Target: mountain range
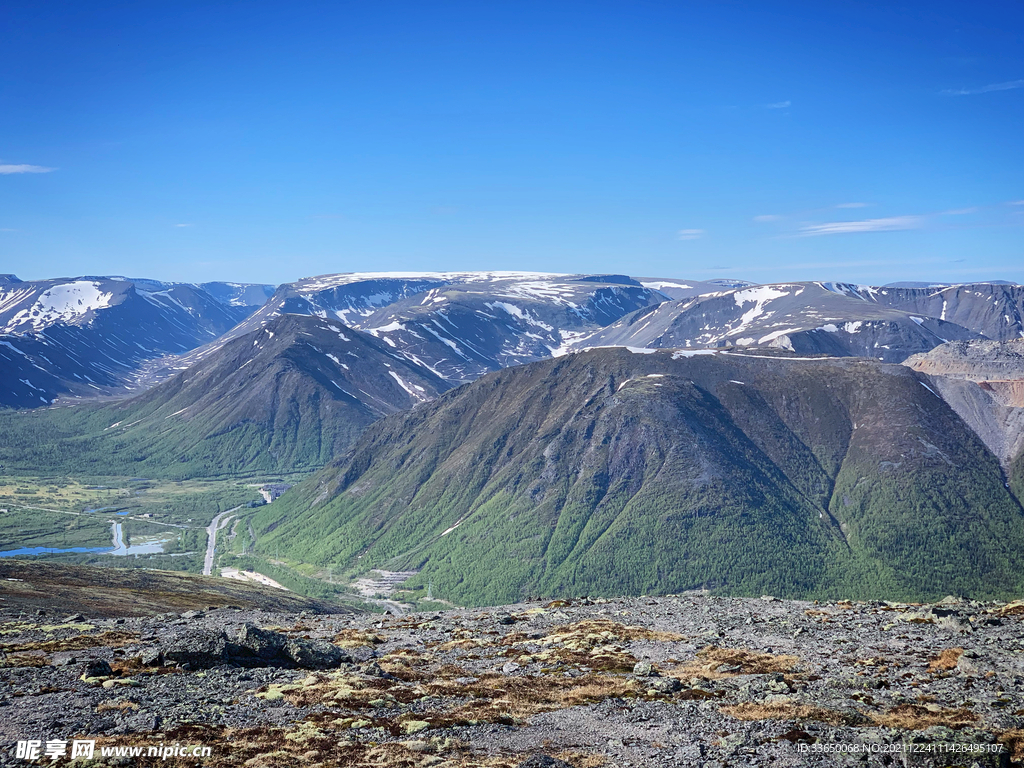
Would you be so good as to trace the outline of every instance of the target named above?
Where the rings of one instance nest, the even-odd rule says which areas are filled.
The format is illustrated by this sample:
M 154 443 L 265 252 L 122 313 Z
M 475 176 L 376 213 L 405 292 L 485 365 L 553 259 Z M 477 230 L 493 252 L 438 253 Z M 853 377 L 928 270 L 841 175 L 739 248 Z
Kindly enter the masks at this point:
M 309 278 L 277 287 L 236 283 L 183 284 L 98 276 L 26 283 L 7 275 L 0 282 L 0 393 L 0 461 L 3 472 L 190 478 L 321 470 L 254 517 L 255 558 L 280 555 L 307 574 L 329 566 L 357 577 L 372 568 L 419 572 L 409 583 L 415 589 L 431 582 L 459 604 L 509 602 L 539 595 L 669 592 L 701 587 L 729 593 L 931 599 L 952 593 L 1005 598 L 1024 590 L 1024 352 L 1024 287 L 1008 284 L 873 287 L 823 282 L 776 284 L 513 272 L 350 273 Z
M 167 355 L 185 352 L 220 336 L 265 303 L 272 286 L 232 283 L 183 284 L 114 277 L 84 277 L 23 282 L 13 275 L 0 275 L 0 407 L 29 407 L 49 404 L 59 397 L 91 397 L 120 394 L 137 384 L 144 362 Z

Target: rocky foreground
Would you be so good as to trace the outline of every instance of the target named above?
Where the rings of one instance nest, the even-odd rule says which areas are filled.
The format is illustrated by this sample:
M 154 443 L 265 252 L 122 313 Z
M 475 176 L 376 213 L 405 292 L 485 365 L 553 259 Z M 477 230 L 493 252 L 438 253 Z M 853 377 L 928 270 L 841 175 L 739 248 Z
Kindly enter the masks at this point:
M 30 765 L 14 751 L 18 740 L 96 739 L 95 765 L 285 766 L 518 767 L 833 765 L 1014 765 L 1024 760 L 1024 602 L 1001 604 L 946 600 L 934 605 L 733 599 L 686 593 L 678 596 L 563 601 L 402 616 L 272 613 L 226 607 L 159 616 L 98 619 L 6 609 L 0 613 L 0 765 Z M 99 757 L 103 746 L 210 745 L 209 758 Z M 67 765 L 69 757 L 38 762 Z

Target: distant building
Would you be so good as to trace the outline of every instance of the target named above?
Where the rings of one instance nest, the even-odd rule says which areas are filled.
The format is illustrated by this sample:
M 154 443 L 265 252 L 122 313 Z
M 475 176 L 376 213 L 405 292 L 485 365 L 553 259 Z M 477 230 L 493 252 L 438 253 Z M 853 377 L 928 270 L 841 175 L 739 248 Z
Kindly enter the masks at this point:
M 283 483 L 266 484 L 260 488 L 260 492 L 268 504 L 270 503 L 278 498 L 289 489 L 293 486 L 291 484 Z

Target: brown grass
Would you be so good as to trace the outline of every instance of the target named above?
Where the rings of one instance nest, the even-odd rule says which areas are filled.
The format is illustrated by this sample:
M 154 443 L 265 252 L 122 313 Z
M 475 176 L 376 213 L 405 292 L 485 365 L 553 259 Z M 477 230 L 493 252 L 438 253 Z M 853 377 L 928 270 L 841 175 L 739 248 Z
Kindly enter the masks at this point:
M 741 720 L 792 720 L 796 721 L 815 720 L 836 726 L 843 725 L 853 725 L 855 718 L 841 712 L 816 707 L 785 702 L 774 702 L 769 704 L 745 703 L 720 707 L 722 713 Z
M 964 652 L 963 648 L 957 647 L 943 650 L 938 656 L 929 660 L 929 672 L 947 671 L 956 668 L 960 658 Z
M 116 631 L 110 631 L 94 635 L 80 635 L 62 639 L 22 643 L 0 646 L 0 652 L 11 653 L 30 651 L 41 651 L 48 653 L 78 650 L 97 647 L 117 648 L 139 642 L 139 635 L 132 633 Z
M 998 742 L 1004 744 L 1010 756 L 1010 760 L 1011 764 L 1019 765 L 1024 764 L 1024 729 L 1014 729 L 1016 730 L 1007 731 L 999 735 Z
M 708 646 L 697 653 L 696 658 L 692 661 L 666 670 L 666 674 L 685 680 L 694 677 L 711 680 L 732 677 L 743 674 L 791 673 L 795 670 L 799 659 L 795 656 L 766 654 L 743 649 L 723 648 Z M 730 668 L 739 668 L 734 671 L 718 671 L 723 666 Z
M 978 723 L 979 717 L 969 709 L 963 708 L 954 710 L 944 709 L 934 705 L 926 705 L 905 704 L 894 707 L 885 713 L 869 714 L 870 719 L 878 725 L 885 727 L 914 730 L 921 730 L 936 726 L 942 726 L 957 729 Z
M 332 641 L 336 645 L 343 648 L 351 648 L 381 644 L 387 641 L 386 636 L 366 630 L 350 629 L 345 629 L 337 633 Z
M 462 685 L 449 681 L 440 681 L 424 686 L 431 695 L 470 696 L 471 701 L 427 715 L 424 719 L 441 726 L 469 723 L 473 721 L 511 723 L 524 721 L 532 715 L 600 701 L 607 699 L 638 695 L 640 690 L 636 682 L 629 678 L 598 673 L 592 673 L 574 678 L 548 676 L 534 677 L 509 677 L 502 675 L 486 675 L 470 685 Z
M 420 734 L 414 739 L 427 742 L 422 750 L 413 750 L 399 742 L 385 743 L 339 740 L 337 733 L 323 730 L 307 722 L 295 727 L 271 727 L 236 729 L 208 726 L 184 726 L 163 734 L 137 734 L 100 739 L 101 746 L 157 744 L 165 740 L 183 744 L 206 744 L 212 747 L 213 755 L 202 762 L 209 768 L 304 768 L 317 765 L 344 766 L 348 768 L 425 768 L 442 760 L 446 768 L 514 768 L 529 757 L 530 753 L 493 756 L 472 754 L 465 743 L 457 740 L 424 737 Z M 577 768 L 600 768 L 608 762 L 602 755 L 576 751 L 547 751 Z M 134 763 L 141 768 L 165 768 L 169 764 L 158 758 L 143 755 Z
M 1000 616 L 1024 615 L 1024 600 L 1017 600 L 1006 605 L 994 612 Z
M 626 625 L 604 619 L 586 620 L 553 628 L 548 636 L 577 637 L 599 634 L 617 641 L 645 640 L 665 642 L 684 641 L 686 636 L 677 633 L 653 630 L 642 627 Z
M 401 734 L 399 721 L 376 720 L 377 712 L 406 704 L 431 697 L 431 709 L 416 716 L 436 727 L 481 722 L 516 723 L 535 714 L 613 698 L 642 695 L 643 691 L 631 677 L 595 672 L 568 679 L 560 675 L 510 676 L 492 672 L 477 676 L 473 682 L 466 683 L 464 679 L 472 676 L 464 669 L 452 664 L 439 665 L 429 656 L 404 649 L 401 654 L 391 654 L 380 659 L 381 666 L 397 679 L 386 679 L 356 674 L 313 674 L 300 683 L 269 687 L 270 697 L 281 697 L 300 708 L 323 704 L 335 709 L 342 707 L 374 720 L 375 727 L 386 727 L 396 735 Z
M 536 662 L 545 666 L 563 665 L 608 672 L 630 672 L 638 659 L 625 650 L 624 643 L 635 640 L 647 640 L 661 642 L 671 642 L 686 639 L 682 635 L 620 624 L 609 620 L 600 619 L 582 621 L 554 627 L 542 638 L 531 638 L 522 633 L 512 633 L 497 641 L 496 645 L 508 647 L 504 655 L 524 664 Z M 463 641 L 453 641 L 449 646 Z
M 10 653 L 0 660 L 0 668 L 29 667 L 41 667 L 49 665 L 49 661 L 46 656 L 38 653 L 25 652 L 23 653 Z

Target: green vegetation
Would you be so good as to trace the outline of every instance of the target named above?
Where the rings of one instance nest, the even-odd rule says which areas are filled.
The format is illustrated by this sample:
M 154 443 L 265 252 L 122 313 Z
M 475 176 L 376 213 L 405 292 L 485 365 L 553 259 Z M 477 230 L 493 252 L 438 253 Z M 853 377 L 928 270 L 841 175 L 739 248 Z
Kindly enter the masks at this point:
M 320 435 L 309 435 L 301 425 L 315 422 L 298 408 L 289 427 L 243 423 L 225 431 L 205 435 L 210 425 L 179 420 L 169 424 L 160 417 L 147 418 L 150 410 L 141 405 L 118 411 L 118 406 L 85 404 L 76 406 L 25 411 L 0 411 L 0 464 L 7 475 L 36 474 L 39 470 L 77 476 L 102 475 L 144 476 L 163 479 L 230 478 L 275 472 L 311 470 L 322 466 L 334 453 L 329 441 L 322 441 Z M 110 428 L 119 421 L 131 424 Z
M 461 604 L 493 604 L 537 596 L 663 593 L 705 587 L 720 593 L 814 598 L 937 599 L 951 593 L 981 598 L 1014 597 L 1024 593 L 1024 512 L 1004 486 L 998 464 L 971 431 L 907 369 L 855 361 L 816 364 L 707 357 L 673 361 L 669 354 L 640 356 L 613 349 L 492 374 L 405 416 L 389 418 L 371 428 L 346 460 L 328 468 L 253 515 L 257 556 L 279 556 L 291 565 L 332 566 L 353 578 L 373 568 L 420 571 L 402 587 L 421 588 L 431 579 L 436 597 Z
M 337 452 L 337 441 L 325 448 L 323 425 L 339 417 L 315 389 L 287 388 L 295 397 L 262 422 L 235 402 L 205 410 L 201 424 L 176 417 L 178 392 L 157 401 L 0 414 L 0 509 L 0 550 L 26 546 L 107 546 L 113 518 L 133 544 L 170 534 L 164 553 L 123 558 L 91 553 L 58 556 L 64 561 L 199 571 L 206 544 L 205 526 L 221 511 L 242 507 L 218 537 L 219 564 L 256 570 L 302 594 L 331 598 L 372 569 L 419 572 L 402 585 L 396 599 L 424 601 L 428 582 L 436 599 L 462 605 L 504 603 L 531 597 L 663 593 L 702 588 L 733 595 L 921 600 L 957 594 L 978 598 L 1011 598 L 1024 594 L 1024 453 L 1015 460 L 1008 489 L 997 461 L 957 416 L 907 369 L 856 360 L 815 362 L 721 356 L 673 359 L 671 352 L 637 356 L 622 350 L 602 350 L 497 372 L 412 411 L 376 422 L 350 451 L 272 504 L 260 507 L 253 472 L 265 465 L 264 480 L 284 466 L 310 468 Z M 251 479 L 221 478 L 232 471 Z M 206 479 L 177 480 L 193 472 Z
M 0 509 L 7 509 L 7 514 L 0 514 L 0 552 L 34 546 L 60 550 L 78 547 L 111 549 L 112 525 L 120 522 L 126 546 L 141 545 L 158 541 L 163 542 L 163 552 L 114 557 L 101 553 L 49 553 L 39 556 L 63 561 L 126 567 L 157 567 L 172 570 L 201 571 L 207 538 L 205 528 L 217 513 L 261 500 L 257 488 L 251 483 L 232 481 L 165 481 L 149 479 L 101 476 L 79 479 L 64 477 L 55 478 L 21 477 L 16 480 L 0 480 Z M 16 488 L 27 489 L 32 493 L 17 494 Z
M 0 552 L 24 548 L 45 547 L 59 549 L 109 547 L 111 543 L 110 525 L 104 521 L 83 515 L 72 515 L 56 513 L 42 513 L 38 510 L 8 506 L 6 514 L 0 514 Z
M 443 380 L 394 356 L 375 338 L 355 332 L 346 335 L 317 318 L 282 314 L 266 327 L 232 341 L 193 367 L 132 399 L 109 404 L 83 404 L 26 411 L 0 410 L 0 473 L 12 476 L 48 472 L 77 476 L 98 475 L 142 476 L 167 479 L 234 478 L 268 473 L 313 471 L 352 445 L 362 431 L 383 413 L 399 411 L 414 404 L 404 386 L 414 386 L 427 397 L 449 387 Z M 402 386 L 391 375 L 392 367 L 401 373 Z M 362 393 L 363 400 L 349 393 Z

